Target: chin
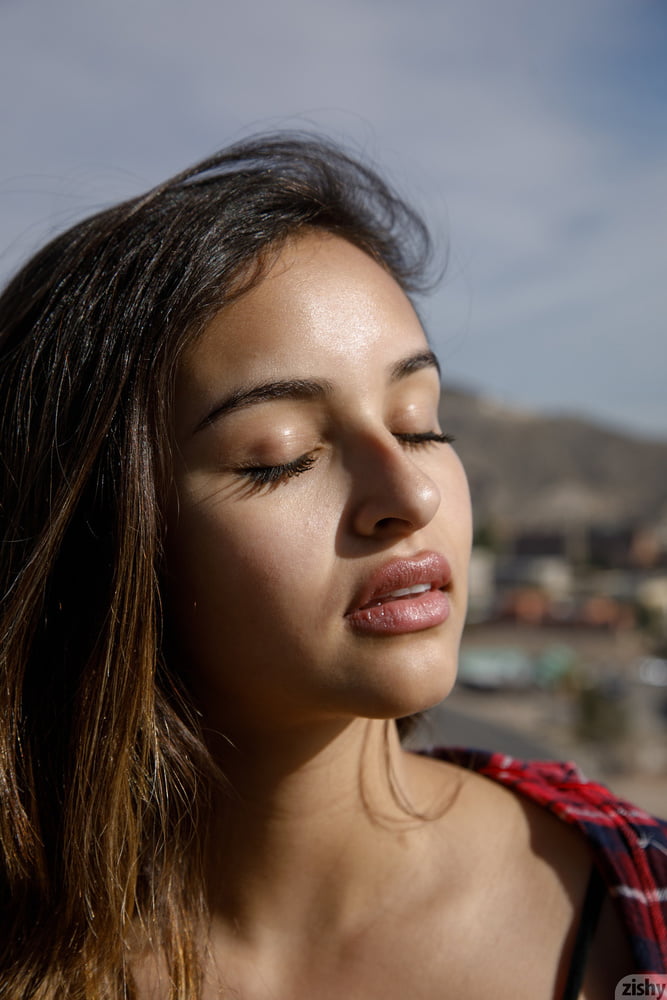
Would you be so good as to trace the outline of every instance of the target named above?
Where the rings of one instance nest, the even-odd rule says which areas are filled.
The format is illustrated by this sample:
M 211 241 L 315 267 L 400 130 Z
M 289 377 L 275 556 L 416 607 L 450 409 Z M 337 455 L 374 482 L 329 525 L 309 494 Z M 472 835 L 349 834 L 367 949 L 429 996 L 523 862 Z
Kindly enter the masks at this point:
M 456 679 L 456 664 L 444 663 L 441 655 L 436 665 L 421 661 L 418 665 L 413 664 L 407 667 L 392 664 L 385 670 L 381 685 L 364 685 L 364 689 L 356 692 L 362 697 L 357 700 L 363 703 L 363 710 L 358 712 L 360 716 L 376 719 L 397 719 L 423 712 L 437 705 L 451 693 Z

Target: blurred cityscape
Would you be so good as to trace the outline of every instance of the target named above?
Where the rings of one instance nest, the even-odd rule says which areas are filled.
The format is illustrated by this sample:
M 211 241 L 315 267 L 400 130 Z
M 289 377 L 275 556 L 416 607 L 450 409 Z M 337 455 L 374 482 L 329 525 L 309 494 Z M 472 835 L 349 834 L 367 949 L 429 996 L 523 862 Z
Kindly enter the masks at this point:
M 587 775 L 656 814 L 667 816 L 667 442 L 645 441 L 569 418 L 517 413 L 458 389 L 443 394 L 443 428 L 458 435 L 456 446 L 470 477 L 476 525 L 470 580 L 469 617 L 461 653 L 458 685 L 452 695 L 422 723 L 418 741 L 463 744 L 525 756 L 574 759 Z

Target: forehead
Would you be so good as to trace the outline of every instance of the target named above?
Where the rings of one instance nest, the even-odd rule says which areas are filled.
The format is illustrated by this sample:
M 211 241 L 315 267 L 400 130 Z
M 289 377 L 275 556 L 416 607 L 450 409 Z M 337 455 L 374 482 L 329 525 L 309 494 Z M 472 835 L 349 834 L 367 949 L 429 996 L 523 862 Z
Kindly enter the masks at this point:
M 388 369 L 399 359 L 426 347 L 426 339 L 413 306 L 394 278 L 366 253 L 341 238 L 328 234 L 311 233 L 288 242 L 259 283 L 218 313 L 183 358 L 177 380 L 177 409 L 196 407 L 195 396 L 208 396 L 242 387 L 246 382 L 289 377 L 325 377 L 336 382 Z

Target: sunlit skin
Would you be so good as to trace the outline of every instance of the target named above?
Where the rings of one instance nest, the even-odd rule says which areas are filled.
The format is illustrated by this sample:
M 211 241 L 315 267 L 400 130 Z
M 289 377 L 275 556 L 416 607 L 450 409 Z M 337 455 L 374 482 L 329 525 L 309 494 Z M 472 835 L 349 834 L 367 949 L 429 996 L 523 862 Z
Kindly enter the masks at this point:
M 551 996 L 564 971 L 575 913 L 584 894 L 589 864 L 587 849 L 571 829 L 486 779 L 401 750 L 391 719 L 428 708 L 451 691 L 465 613 L 471 518 L 467 484 L 459 459 L 438 425 L 439 374 L 417 315 L 401 288 L 376 261 L 338 237 L 313 232 L 287 243 L 260 283 L 218 314 L 182 360 L 176 394 L 174 487 L 168 505 L 166 596 L 172 654 L 197 699 L 210 744 L 236 791 L 212 819 L 208 872 L 212 913 L 206 997 L 216 997 L 221 983 L 246 1000 L 376 1000 L 432 1000 L 483 994 L 513 999 Z M 444 621 L 405 632 L 369 636 L 351 626 L 348 612 L 368 578 L 393 559 L 438 552 L 452 569 L 445 588 L 449 609 Z M 608 913 L 600 938 L 621 952 L 618 927 Z M 597 1000 L 609 982 L 591 980 L 586 997 Z
M 438 431 L 439 379 L 422 328 L 407 298 L 393 280 L 365 254 L 337 240 L 317 238 L 286 251 L 267 279 L 213 322 L 184 363 L 178 385 L 178 533 L 169 543 L 169 569 L 178 601 L 175 606 L 204 698 L 224 694 L 226 730 L 301 726 L 319 718 L 396 717 L 430 706 L 447 694 L 453 682 L 466 602 L 471 526 L 469 496 L 461 463 L 449 444 L 404 442 L 396 436 Z M 381 640 L 353 633 L 344 614 L 368 575 L 391 559 L 425 551 L 442 552 L 452 566 L 451 614 L 443 626 Z M 216 415 L 221 400 L 258 385 L 288 381 L 312 384 L 304 398 L 255 399 Z M 257 483 L 251 469 L 294 462 L 303 456 L 303 470 L 265 486 Z

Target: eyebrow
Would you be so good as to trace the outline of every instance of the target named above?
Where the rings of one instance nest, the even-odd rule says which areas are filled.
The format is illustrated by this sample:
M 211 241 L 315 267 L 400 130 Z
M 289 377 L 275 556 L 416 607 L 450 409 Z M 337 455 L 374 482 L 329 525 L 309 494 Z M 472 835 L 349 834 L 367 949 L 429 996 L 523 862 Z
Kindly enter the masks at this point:
M 333 392 L 334 387 L 332 382 L 326 379 L 288 379 L 265 382 L 254 386 L 236 389 L 219 403 L 196 425 L 194 433 L 198 432 L 228 413 L 267 401 L 281 399 L 310 400 L 326 398 Z M 430 351 L 421 352 L 399 361 L 390 369 L 389 378 L 390 382 L 397 382 L 422 369 L 432 367 L 440 374 L 440 366 L 434 353 Z
M 440 365 L 436 356 L 431 350 L 420 352 L 400 361 L 391 369 L 390 376 L 390 381 L 394 382 L 399 381 L 413 373 L 426 368 L 435 368 L 440 378 L 441 372 Z
M 290 379 L 272 381 L 246 388 L 239 388 L 231 393 L 200 421 L 195 430 L 196 432 L 211 424 L 220 417 L 230 412 L 267 401 L 286 398 L 298 400 L 308 400 L 324 398 L 332 392 L 333 384 L 325 379 Z

